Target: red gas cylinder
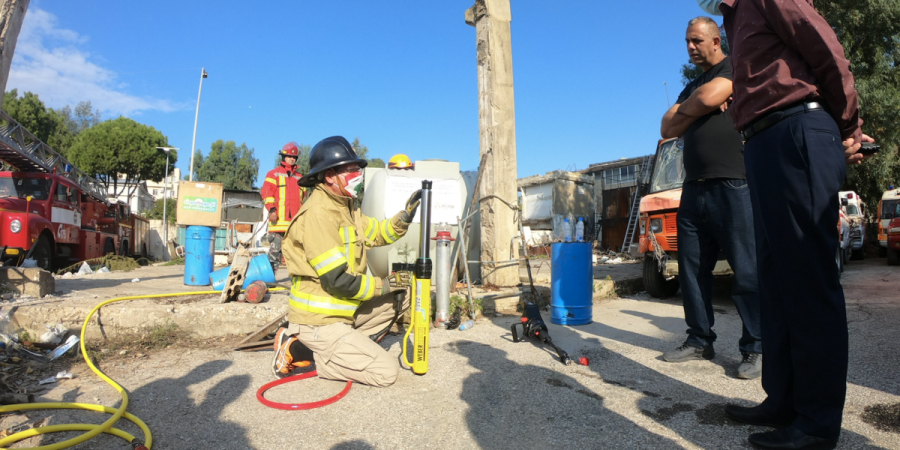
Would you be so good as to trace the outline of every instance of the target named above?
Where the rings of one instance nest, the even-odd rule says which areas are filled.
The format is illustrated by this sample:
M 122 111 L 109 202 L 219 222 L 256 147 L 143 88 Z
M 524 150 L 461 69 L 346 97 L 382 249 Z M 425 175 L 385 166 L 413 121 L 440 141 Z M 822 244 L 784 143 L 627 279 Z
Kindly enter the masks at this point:
M 268 291 L 266 284 L 262 280 L 257 280 L 250 284 L 245 291 L 246 301 L 252 303 L 257 303 L 261 302 Z

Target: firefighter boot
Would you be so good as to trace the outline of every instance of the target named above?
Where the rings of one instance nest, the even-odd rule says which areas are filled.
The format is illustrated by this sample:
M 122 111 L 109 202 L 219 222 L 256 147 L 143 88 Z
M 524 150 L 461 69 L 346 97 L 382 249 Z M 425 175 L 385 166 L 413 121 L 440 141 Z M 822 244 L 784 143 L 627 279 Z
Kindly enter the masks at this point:
M 283 378 L 290 375 L 292 371 L 296 369 L 310 366 L 313 359 L 312 351 L 305 346 L 294 336 L 288 336 L 286 328 L 281 327 L 276 333 L 274 342 L 275 350 L 272 367 L 274 375 L 278 378 Z

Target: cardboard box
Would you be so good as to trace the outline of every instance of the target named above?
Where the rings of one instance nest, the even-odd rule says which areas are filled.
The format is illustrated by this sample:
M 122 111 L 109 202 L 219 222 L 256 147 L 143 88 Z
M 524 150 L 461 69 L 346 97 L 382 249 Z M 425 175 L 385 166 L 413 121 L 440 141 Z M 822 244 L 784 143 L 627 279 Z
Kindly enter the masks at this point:
M 193 225 L 214 227 L 218 228 L 222 221 L 223 199 L 223 184 L 219 183 L 180 181 L 179 186 L 177 204 L 177 225 Z

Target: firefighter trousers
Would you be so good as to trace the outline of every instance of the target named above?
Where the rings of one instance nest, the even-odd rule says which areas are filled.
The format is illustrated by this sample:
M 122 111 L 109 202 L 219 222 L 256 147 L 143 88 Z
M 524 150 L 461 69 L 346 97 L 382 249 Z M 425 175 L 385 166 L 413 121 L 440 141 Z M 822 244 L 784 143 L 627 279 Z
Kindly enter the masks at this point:
M 395 316 L 395 301 L 393 292 L 372 299 L 362 303 L 355 315 L 353 325 L 342 322 L 321 326 L 312 326 L 291 323 L 287 332 L 294 335 L 313 352 L 318 376 L 322 378 L 341 381 L 348 380 L 378 387 L 390 386 L 395 382 L 399 372 L 397 357 L 391 355 L 368 336 L 381 332 Z M 405 292 L 400 315 L 410 307 L 409 295 Z

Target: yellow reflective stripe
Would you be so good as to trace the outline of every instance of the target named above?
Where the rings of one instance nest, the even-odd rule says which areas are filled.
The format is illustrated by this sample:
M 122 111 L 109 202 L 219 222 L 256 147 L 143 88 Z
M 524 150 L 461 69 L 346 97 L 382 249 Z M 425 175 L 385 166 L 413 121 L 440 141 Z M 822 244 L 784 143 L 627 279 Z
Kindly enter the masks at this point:
M 368 224 L 365 230 L 365 234 L 368 240 L 375 240 L 377 236 L 378 225 L 378 221 L 373 218 L 368 218 Z
M 341 227 L 339 231 L 344 244 L 344 253 L 348 261 L 348 264 L 351 271 L 354 269 L 353 264 L 355 264 L 355 243 L 357 239 L 355 227 L 350 226 L 348 227 Z
M 275 198 L 273 197 L 267 197 L 264 199 L 264 203 L 268 204 L 269 203 L 273 203 L 275 202 Z
M 285 221 L 285 200 L 286 194 L 285 187 L 284 183 L 279 183 L 279 195 L 278 218 L 279 221 Z M 279 179 L 283 181 L 283 178 Z
M 319 276 L 321 276 L 339 266 L 348 262 L 340 247 L 336 247 L 330 250 L 329 250 L 310 261 L 311 265 Z
M 356 300 L 348 300 L 340 299 L 328 296 L 319 296 L 299 291 L 302 277 L 292 277 L 292 286 L 289 295 L 290 298 L 289 302 L 290 306 L 314 313 L 329 315 L 352 317 L 362 301 Z
M 373 278 L 365 275 L 361 275 L 361 283 L 359 291 L 356 295 L 351 298 L 361 300 L 363 301 L 371 299 L 374 295 L 374 287 L 375 283 Z
M 277 182 L 276 180 L 272 178 L 266 177 L 265 180 L 265 182 L 269 182 L 273 184 L 277 184 Z
M 399 235 L 395 231 L 391 223 L 391 219 L 386 219 L 382 221 L 381 228 L 381 233 L 386 243 L 390 244 L 394 242 L 399 239 Z

